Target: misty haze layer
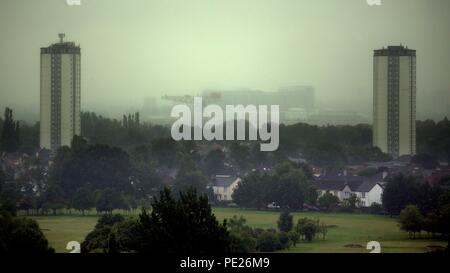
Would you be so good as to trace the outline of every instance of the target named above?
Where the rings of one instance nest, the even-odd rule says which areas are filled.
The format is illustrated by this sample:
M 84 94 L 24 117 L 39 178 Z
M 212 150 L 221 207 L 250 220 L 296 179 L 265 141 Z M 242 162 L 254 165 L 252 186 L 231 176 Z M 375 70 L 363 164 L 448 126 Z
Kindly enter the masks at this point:
M 57 33 L 66 32 L 66 39 L 81 45 L 82 110 L 99 112 L 117 117 L 131 109 L 140 110 L 145 98 L 167 95 L 199 94 L 206 89 L 228 90 L 246 88 L 275 92 L 280 86 L 300 85 L 312 85 L 316 91 L 317 108 L 348 109 L 372 115 L 372 84 L 373 50 L 384 46 L 402 44 L 417 50 L 417 118 L 438 118 L 450 114 L 450 0 L 383 0 L 381 6 L 368 6 L 365 0 L 135 0 L 82 0 L 82 6 L 68 6 L 65 0 L 0 0 L 0 107 L 12 106 L 20 119 L 37 120 L 39 108 L 39 49 L 57 41 Z

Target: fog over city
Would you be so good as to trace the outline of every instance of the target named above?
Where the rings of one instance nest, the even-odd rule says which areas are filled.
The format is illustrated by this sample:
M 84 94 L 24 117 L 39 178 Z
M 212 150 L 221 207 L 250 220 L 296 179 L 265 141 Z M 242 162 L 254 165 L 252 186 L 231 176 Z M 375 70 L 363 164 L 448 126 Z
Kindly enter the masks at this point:
M 82 0 L 80 6 L 70 6 L 63 0 L 0 0 L 0 109 L 9 106 L 13 108 L 17 118 L 32 121 L 39 120 L 40 48 L 58 42 L 58 33 L 66 33 L 66 41 L 73 41 L 81 46 L 81 111 L 93 111 L 113 117 L 119 117 L 126 111 L 141 111 L 147 98 L 159 99 L 163 96 L 201 95 L 204 90 L 235 90 L 248 89 L 275 92 L 285 86 L 313 86 L 315 93 L 315 107 L 319 109 L 350 110 L 367 116 L 370 123 L 372 114 L 373 50 L 390 45 L 401 45 L 417 50 L 417 119 L 441 119 L 450 114 L 450 0 L 383 0 L 381 6 L 369 6 L 365 0 L 188 0 Z

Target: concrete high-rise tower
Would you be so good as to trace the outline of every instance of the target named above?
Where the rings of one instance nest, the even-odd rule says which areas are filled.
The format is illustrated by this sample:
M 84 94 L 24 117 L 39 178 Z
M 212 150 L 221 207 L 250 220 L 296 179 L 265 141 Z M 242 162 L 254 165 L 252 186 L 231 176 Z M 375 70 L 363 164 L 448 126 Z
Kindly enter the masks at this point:
M 74 135 L 80 135 L 80 64 L 80 47 L 76 46 L 74 42 L 63 42 L 65 34 L 59 34 L 60 42 L 41 49 L 40 71 L 40 147 L 54 151 L 61 146 L 70 145 Z
M 374 57 L 373 116 L 373 145 L 380 148 L 384 152 L 395 158 L 404 155 L 414 155 L 416 151 L 416 51 L 402 46 L 391 46 L 381 49 L 374 51 Z

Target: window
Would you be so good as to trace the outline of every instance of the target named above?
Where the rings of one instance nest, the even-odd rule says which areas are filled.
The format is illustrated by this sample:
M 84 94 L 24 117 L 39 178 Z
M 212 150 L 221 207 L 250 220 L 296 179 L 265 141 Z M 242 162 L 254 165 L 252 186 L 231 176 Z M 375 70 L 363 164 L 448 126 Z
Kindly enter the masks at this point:
M 367 197 L 365 195 L 367 194 L 364 192 L 362 192 L 361 195 L 362 199 L 363 198 Z

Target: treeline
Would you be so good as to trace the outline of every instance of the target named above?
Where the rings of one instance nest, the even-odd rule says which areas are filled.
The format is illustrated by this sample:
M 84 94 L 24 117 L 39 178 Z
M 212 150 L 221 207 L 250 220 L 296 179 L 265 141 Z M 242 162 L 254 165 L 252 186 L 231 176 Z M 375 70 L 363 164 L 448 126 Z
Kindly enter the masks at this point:
M 415 233 L 419 233 L 423 230 L 433 235 L 439 234 L 450 241 L 450 176 L 441 178 L 436 184 L 431 185 L 427 181 L 423 181 L 421 178 L 410 176 L 398 175 L 388 180 L 382 196 L 383 208 L 391 215 L 400 215 L 400 227 L 404 230 L 409 232 L 411 238 L 415 238 Z
M 377 148 L 372 147 L 372 129 L 370 125 L 361 124 L 354 126 L 338 126 L 330 125 L 321 127 L 302 123 L 291 125 L 280 125 L 280 147 L 277 154 L 296 157 L 300 155 L 310 163 L 337 168 L 343 165 L 371 161 L 384 161 L 390 159 Z M 105 144 L 122 148 L 128 151 L 136 147 L 148 144 L 151 140 L 159 138 L 170 138 L 170 130 L 169 126 L 155 125 L 141 121 L 139 113 L 125 114 L 121 120 L 107 118 L 92 112 L 82 112 L 81 117 L 81 135 L 88 139 L 90 143 Z M 449 161 L 450 157 L 450 121 L 446 117 L 442 121 L 436 122 L 430 120 L 422 121 L 417 121 L 417 154 L 429 154 L 438 160 Z M 4 120 L 0 120 L 0 143 L 3 151 L 16 152 L 14 151 L 33 153 L 38 149 L 39 141 L 39 123 L 31 125 L 22 122 L 20 125 L 12 120 L 12 109 L 7 109 Z M 17 135 L 14 131 L 20 131 L 17 144 L 11 141 L 11 135 Z M 18 128 L 13 130 L 10 124 L 16 124 Z M 245 164 L 246 160 L 240 160 L 240 163 Z
M 120 147 L 126 149 L 145 144 L 156 138 L 170 138 L 170 129 L 166 126 L 158 125 L 154 125 L 150 123 L 145 123 L 140 121 L 139 112 L 127 115 L 123 115 L 122 121 L 115 119 L 107 118 L 92 112 L 81 112 L 81 135 L 86 138 L 92 143 L 105 144 Z
M 13 110 L 7 107 L 6 106 L 3 118 L 4 119 L 0 118 L 0 152 L 5 152 L 12 153 L 16 152 L 23 153 L 32 154 L 37 151 L 39 144 L 39 123 L 34 124 L 36 125 L 31 126 L 24 122 L 14 121 Z
M 423 179 L 422 177 L 410 176 L 399 174 L 388 179 L 387 183 L 385 184 L 382 199 L 383 206 L 389 215 L 399 215 L 402 209 L 409 205 L 416 205 L 423 214 L 436 213 L 439 209 L 441 198 L 444 194 L 450 192 L 450 176 L 443 177 L 435 183 L 431 184 Z
M 84 212 L 94 207 L 100 213 L 104 212 L 111 213 L 113 209 L 120 209 L 128 211 L 144 206 L 148 207 L 149 200 L 163 188 L 161 177 L 157 175 L 155 166 L 153 162 L 159 162 L 165 160 L 165 155 L 157 152 L 163 150 L 158 145 L 165 145 L 166 141 L 153 141 L 154 146 L 149 146 L 149 150 L 145 150 L 147 157 L 138 150 L 130 155 L 120 148 L 101 144 L 88 144 L 85 139 L 75 136 L 72 143 L 71 147 L 61 147 L 53 160 L 53 164 L 49 167 L 38 158 L 33 157 L 29 158 L 23 163 L 22 170 L 13 177 L 13 173 L 8 172 L 4 174 L 10 193 L 6 198 L 19 209 L 23 210 L 29 213 L 46 213 L 51 212 L 55 214 L 62 209 L 75 209 Z M 194 167 L 187 171 L 179 171 L 184 180 L 174 183 L 181 188 L 184 182 L 188 184 L 194 181 L 205 181 L 197 187 L 206 188 L 206 178 L 196 174 Z
M 215 203 L 215 197 L 211 188 L 207 188 L 208 180 L 204 173 L 198 166 L 197 158 L 186 146 L 186 142 L 176 142 L 171 139 L 154 139 L 147 145 L 137 147 L 128 153 L 123 149 L 103 144 L 89 144 L 84 138 L 75 136 L 70 147 L 65 146 L 59 148 L 50 166 L 45 157 L 27 157 L 22 159 L 19 169 L 6 167 L 4 172 L 0 171 L 5 184 L 3 198 L 13 212 L 18 209 L 30 214 L 70 213 L 72 209 L 78 210 L 83 214 L 93 208 L 99 213 L 110 213 L 115 209 L 131 212 L 139 207 L 149 207 L 150 201 L 165 187 L 164 180 L 167 176 L 166 171 L 177 170 L 175 176 L 168 186 L 172 187 L 175 192 L 185 191 L 189 188 L 195 188 L 200 194 L 207 194 L 211 202 Z
M 416 128 L 417 154 L 428 154 L 434 157 L 439 160 L 450 162 L 450 122 L 447 117 L 442 120 L 438 122 L 432 120 L 418 121 L 416 123 Z
M 388 155 L 383 154 L 380 149 L 372 147 L 372 131 L 371 126 L 367 125 L 345 126 L 336 126 L 330 125 L 321 127 L 302 123 L 288 126 L 280 125 L 280 150 L 288 154 L 300 153 L 306 159 L 311 163 L 332 168 L 338 168 L 346 164 L 353 164 L 371 161 L 385 161 L 389 159 Z

